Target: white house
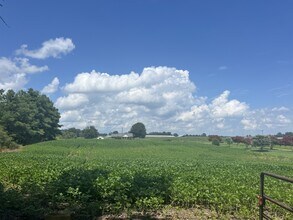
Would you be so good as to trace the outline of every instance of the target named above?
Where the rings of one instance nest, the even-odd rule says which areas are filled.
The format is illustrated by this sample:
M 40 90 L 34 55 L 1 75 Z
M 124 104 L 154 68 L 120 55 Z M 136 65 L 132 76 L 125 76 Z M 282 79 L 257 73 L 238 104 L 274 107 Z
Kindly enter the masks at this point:
M 120 139 L 132 139 L 133 138 L 133 134 L 131 133 L 120 133 L 116 134 L 111 134 L 111 138 Z

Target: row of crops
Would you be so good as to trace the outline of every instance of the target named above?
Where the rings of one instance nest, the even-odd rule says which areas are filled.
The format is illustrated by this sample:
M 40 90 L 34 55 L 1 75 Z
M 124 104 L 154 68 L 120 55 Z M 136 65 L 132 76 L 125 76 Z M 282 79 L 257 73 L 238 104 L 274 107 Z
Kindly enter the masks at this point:
M 15 217 L 26 218 L 42 218 L 48 214 L 69 213 L 74 217 L 84 219 L 109 213 L 114 213 L 128 212 L 132 210 L 147 212 L 160 210 L 167 205 L 186 208 L 201 206 L 216 211 L 219 215 L 229 213 L 242 218 L 257 218 L 257 195 L 259 191 L 259 172 L 266 171 L 293 177 L 292 163 L 293 159 L 292 151 L 285 151 L 259 152 L 242 148 L 217 147 L 191 139 L 177 139 L 169 140 L 65 140 L 54 141 L 29 146 L 19 152 L 7 153 L 0 153 L 0 217 L 5 218 Z M 293 204 L 293 186 L 279 181 L 267 180 L 266 185 L 266 192 L 276 198 L 288 204 Z M 272 206 L 271 212 L 284 218 L 290 218 L 290 214 Z

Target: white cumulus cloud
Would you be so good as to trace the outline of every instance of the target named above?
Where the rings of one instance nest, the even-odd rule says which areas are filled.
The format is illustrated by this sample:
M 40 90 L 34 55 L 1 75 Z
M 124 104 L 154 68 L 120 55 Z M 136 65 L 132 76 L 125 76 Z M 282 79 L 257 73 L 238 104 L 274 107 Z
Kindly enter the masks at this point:
M 270 134 L 274 134 L 280 131 L 287 132 L 285 131 L 292 130 L 293 128 L 291 121 L 292 123 L 292 115 L 289 111 L 285 110 L 284 114 L 278 114 L 281 113 L 279 112 L 284 110 L 283 107 L 274 107 L 276 108 L 269 109 L 267 108 L 251 110 L 246 113 L 241 121 L 242 126 L 243 125 L 244 130 L 258 131 L 262 130 L 266 133 Z
M 69 94 L 68 96 L 64 97 L 59 97 L 57 100 L 55 104 L 59 109 L 74 109 L 78 107 L 81 107 L 89 102 L 89 100 L 87 96 L 83 94 Z
M 176 132 L 184 131 L 194 133 L 214 129 L 215 132 L 221 130 L 230 129 L 229 121 L 243 116 L 249 109 L 248 105 L 235 99 L 229 100 L 230 91 L 225 91 L 209 103 L 207 103 L 207 97 L 198 97 L 195 95 L 196 87 L 193 82 L 189 80 L 189 72 L 185 70 L 179 70 L 175 68 L 165 67 L 145 67 L 141 73 L 132 72 L 128 74 L 114 75 L 94 71 L 81 73 L 76 76 L 72 82 L 65 85 L 64 90 L 68 95 L 58 98 L 55 104 L 61 111 L 61 123 L 63 123 L 64 127 L 81 126 L 92 124 L 107 131 L 116 130 L 122 127 L 129 129 L 133 123 L 140 121 L 146 124 L 149 131 L 154 131 L 166 130 Z M 73 111 L 75 116 L 69 117 L 76 121 L 68 120 L 69 116 L 73 115 Z
M 196 121 L 200 120 L 204 118 L 208 118 L 208 117 L 210 110 L 208 105 L 204 104 L 197 106 L 192 106 L 190 110 L 188 111 L 181 112 L 178 117 L 178 120 L 187 121 Z
M 142 88 L 140 87 L 149 88 L 155 86 L 162 87 L 171 84 L 178 84 L 179 86 L 183 84 L 187 84 L 191 87 L 185 88 L 194 90 L 195 88 L 194 84 L 189 83 L 189 76 L 188 71 L 178 70 L 174 68 L 162 67 L 149 67 L 144 69 L 140 75 L 137 73 L 131 72 L 130 74 L 116 75 L 110 75 L 106 73 L 102 73 L 94 71 L 87 73 L 81 73 L 76 76 L 73 83 L 70 83 L 65 86 L 65 91 L 70 93 L 75 92 L 85 93 L 100 92 L 117 92 L 126 91 L 132 88 Z
M 240 116 L 244 114 L 248 109 L 249 108 L 247 104 L 234 99 L 229 101 L 228 98 L 230 93 L 231 92 L 226 90 L 218 97 L 213 100 L 211 106 L 210 104 L 210 109 L 213 116 L 216 117 L 223 117 L 236 116 Z
M 49 57 L 59 58 L 63 53 L 63 55 L 67 54 L 72 51 L 75 47 L 75 46 L 71 39 L 70 38 L 66 38 L 60 37 L 62 38 L 51 39 L 42 43 L 42 47 L 38 49 L 32 50 L 28 50 L 28 45 L 24 44 L 16 52 L 17 55 L 22 55 L 33 58 L 40 59 L 45 59 Z
M 52 82 L 48 84 L 48 85 L 43 88 L 41 92 L 45 94 L 49 94 L 54 93 L 58 90 L 59 83 L 60 83 L 58 78 L 56 76 L 52 81 Z
M 196 87 L 189 79 L 189 73 L 185 70 L 177 70 L 176 68 L 162 67 L 149 67 L 144 69 L 140 74 L 132 72 L 128 74 L 114 75 L 94 71 L 87 73 L 81 73 L 76 76 L 73 82 L 65 85 L 64 90 L 68 95 L 58 99 L 55 104 L 61 111 L 65 112 L 74 109 L 79 111 L 83 121 L 88 123 L 91 122 L 109 129 L 118 129 L 114 126 L 128 126 L 137 121 L 143 121 L 154 127 L 163 124 L 168 125 L 167 121 L 172 121 L 176 114 L 198 101 L 193 95 Z M 64 121 L 62 115 L 61 120 L 65 126 L 70 126 L 69 122 Z
M 244 129 L 247 130 L 256 130 L 258 127 L 258 125 L 256 121 L 252 119 L 243 119 L 241 120 L 241 124 L 242 124 Z
M 277 112 L 285 112 L 290 111 L 290 109 L 286 107 L 282 106 L 280 107 L 276 107 L 272 109 L 272 111 Z
M 287 124 L 291 123 L 291 120 L 283 115 L 279 115 L 278 114 L 277 119 L 280 124 Z
M 187 121 L 193 119 L 200 119 L 205 118 L 208 120 L 216 120 L 220 119 L 220 120 L 227 117 L 235 117 L 242 116 L 249 108 L 249 106 L 245 103 L 234 99 L 232 100 L 228 100 L 228 95 L 229 97 L 230 92 L 226 90 L 220 95 L 213 100 L 210 104 L 206 103 L 204 103 L 200 105 L 196 105 L 192 106 L 190 110 L 181 113 L 178 118 L 180 120 Z
M 125 132 L 137 121 L 143 122 L 146 126 L 148 132 L 153 131 L 169 131 L 181 134 L 187 133 L 192 134 L 200 134 L 204 132 L 211 134 L 216 134 L 233 135 L 257 133 L 261 130 L 274 133 L 278 132 L 280 128 L 288 128 L 292 119 L 288 110 L 283 107 L 278 107 L 270 109 L 251 109 L 247 103 L 239 100 L 230 98 L 230 91 L 226 90 L 210 101 L 207 97 L 196 97 L 196 85 L 190 80 L 188 71 L 174 68 L 158 66 L 160 67 L 148 67 L 143 69 L 141 73 L 132 72 L 128 74 L 114 75 L 94 71 L 81 73 L 77 74 L 73 81 L 66 84 L 63 88 L 66 95 L 57 99 L 55 105 L 61 112 L 61 124 L 63 124 L 63 128 L 75 127 L 80 128 L 90 125 L 94 125 L 102 132 L 107 132 L 124 129 Z
M 18 58 L 10 59 L 5 57 L 1 57 L 0 60 L 0 89 L 5 89 L 3 90 L 11 89 L 18 90 L 23 88 L 28 81 L 28 78 L 27 80 L 28 75 L 40 72 L 47 71 L 49 68 L 46 66 L 36 66 L 31 64 L 27 58 Z

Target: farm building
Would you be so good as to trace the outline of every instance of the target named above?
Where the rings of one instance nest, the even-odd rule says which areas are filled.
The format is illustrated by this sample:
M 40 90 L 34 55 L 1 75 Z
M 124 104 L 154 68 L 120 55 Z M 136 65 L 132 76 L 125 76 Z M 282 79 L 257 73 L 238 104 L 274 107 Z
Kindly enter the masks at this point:
M 133 138 L 133 134 L 131 133 L 120 133 L 116 134 L 111 134 L 111 138 L 120 139 L 132 139 Z

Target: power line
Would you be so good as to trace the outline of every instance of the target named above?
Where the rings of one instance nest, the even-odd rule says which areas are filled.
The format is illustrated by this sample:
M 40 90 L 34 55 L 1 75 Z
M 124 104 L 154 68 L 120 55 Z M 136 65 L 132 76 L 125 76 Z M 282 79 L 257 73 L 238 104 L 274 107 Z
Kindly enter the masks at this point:
M 0 16 L 1 21 L 8 27 L 9 27 L 9 26 L 3 18 L 4 17 Z M 4 4 L 0 3 L 0 7 L 3 7 L 3 5 Z

